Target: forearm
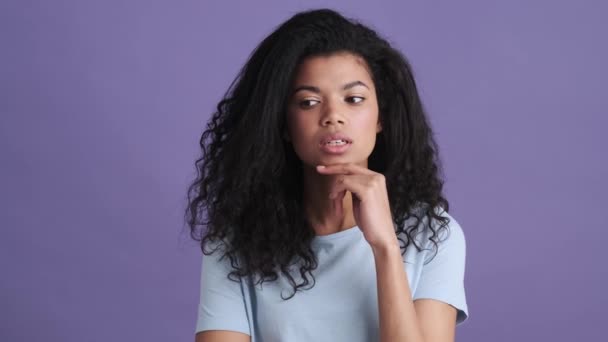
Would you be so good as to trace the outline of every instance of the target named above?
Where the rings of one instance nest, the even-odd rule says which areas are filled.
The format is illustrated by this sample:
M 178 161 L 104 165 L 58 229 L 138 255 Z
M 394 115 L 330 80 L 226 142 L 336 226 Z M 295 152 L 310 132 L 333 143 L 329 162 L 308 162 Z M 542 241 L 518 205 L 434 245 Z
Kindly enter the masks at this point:
M 374 255 L 376 269 L 380 327 L 380 342 L 423 342 L 423 336 L 412 299 L 411 291 L 409 287 L 407 276 L 398 244 L 393 244 L 395 245 L 372 248 Z

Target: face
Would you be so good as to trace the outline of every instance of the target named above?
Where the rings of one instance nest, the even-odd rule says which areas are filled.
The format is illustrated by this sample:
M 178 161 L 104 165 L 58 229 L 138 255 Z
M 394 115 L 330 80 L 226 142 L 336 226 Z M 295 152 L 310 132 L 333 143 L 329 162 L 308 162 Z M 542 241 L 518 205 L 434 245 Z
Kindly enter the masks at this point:
M 381 129 L 375 88 L 367 65 L 363 59 L 352 54 L 343 53 L 327 56 L 316 56 L 305 59 L 298 67 L 291 90 L 287 112 L 287 130 L 284 135 L 285 139 L 291 142 L 295 152 L 305 165 L 311 167 L 341 163 L 354 163 L 367 167 L 367 160 L 375 145 L 376 135 Z

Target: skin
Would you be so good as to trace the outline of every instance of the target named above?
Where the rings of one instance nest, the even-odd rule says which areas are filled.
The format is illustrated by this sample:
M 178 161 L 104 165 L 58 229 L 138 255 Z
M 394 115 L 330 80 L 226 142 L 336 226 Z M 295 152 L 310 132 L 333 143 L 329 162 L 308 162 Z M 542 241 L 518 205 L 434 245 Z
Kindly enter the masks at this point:
M 377 133 L 381 131 L 376 93 L 369 69 L 362 58 L 346 53 L 312 57 L 302 62 L 297 70 L 288 107 L 287 118 L 287 129 L 283 137 L 290 142 L 303 164 L 304 200 L 305 210 L 317 235 L 330 234 L 358 226 L 372 249 L 376 266 L 380 327 L 380 342 L 454 342 L 455 332 L 456 309 L 446 303 L 431 299 L 420 299 L 413 301 L 398 242 L 395 234 L 384 176 L 368 169 L 368 158 L 374 147 Z M 327 154 L 320 149 L 319 142 L 324 134 L 340 132 L 349 136 L 353 142 L 346 153 L 339 155 Z M 250 336 L 241 333 L 222 331 L 207 331 L 197 334 L 196 342 L 241 342 L 250 341 Z
M 318 235 L 326 235 L 350 228 L 356 224 L 352 209 L 353 202 L 350 192 L 346 192 L 335 198 L 329 198 L 328 195 L 339 179 L 339 175 L 321 174 L 316 169 L 316 165 L 329 165 L 351 163 L 367 168 L 367 160 L 374 147 L 377 133 L 381 131 L 375 87 L 364 61 L 350 54 L 337 54 L 310 58 L 302 62 L 297 70 L 288 107 L 286 139 L 291 142 L 293 148 L 303 164 L 304 201 L 305 210 L 312 225 Z M 322 152 L 319 143 L 324 135 L 338 132 L 345 134 L 353 140 L 347 152 L 341 155 L 333 155 Z

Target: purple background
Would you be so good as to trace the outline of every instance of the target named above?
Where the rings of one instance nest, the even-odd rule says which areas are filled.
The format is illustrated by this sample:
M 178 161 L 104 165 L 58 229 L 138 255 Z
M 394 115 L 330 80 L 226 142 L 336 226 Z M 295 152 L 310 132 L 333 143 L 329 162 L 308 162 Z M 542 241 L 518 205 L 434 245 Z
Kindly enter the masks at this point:
M 608 270 L 600 251 L 608 237 L 605 216 L 608 165 L 604 132 L 607 127 L 607 6 L 605 1 L 395 1 L 349 1 L 278 1 L 213 2 L 209 1 L 2 1 L 0 5 L 0 141 L 1 163 L 0 192 L 0 341 L 193 341 L 198 296 L 200 251 L 189 238 L 182 218 L 186 186 L 193 177 L 198 138 L 210 113 L 253 48 L 273 28 L 298 10 L 321 6 L 334 7 L 378 29 L 410 58 L 437 136 L 447 178 L 446 194 L 467 238 L 466 286 L 471 318 L 457 330 L 459 341 L 548 341 L 601 340 L 605 334 Z

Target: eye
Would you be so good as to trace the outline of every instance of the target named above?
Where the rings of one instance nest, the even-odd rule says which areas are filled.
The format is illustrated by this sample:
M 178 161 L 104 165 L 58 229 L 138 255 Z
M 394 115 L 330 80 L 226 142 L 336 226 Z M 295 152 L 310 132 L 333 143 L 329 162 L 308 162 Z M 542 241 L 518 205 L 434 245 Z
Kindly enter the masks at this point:
M 312 99 L 306 99 L 299 102 L 299 106 L 303 108 L 308 108 L 313 106 L 315 104 L 311 104 L 311 102 L 319 102 L 319 101 Z
M 349 96 L 351 97 L 347 97 L 347 102 L 351 102 L 356 104 L 361 102 L 365 100 L 365 98 L 360 96 Z

